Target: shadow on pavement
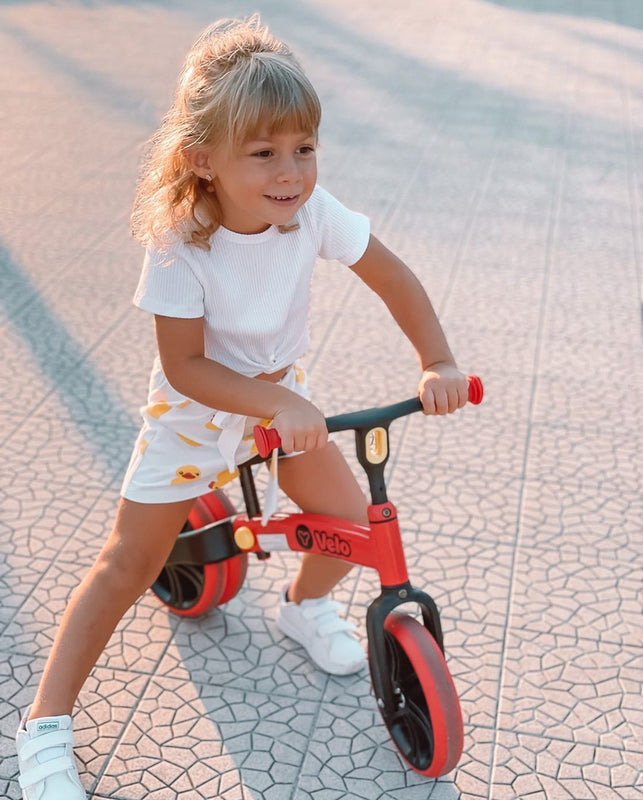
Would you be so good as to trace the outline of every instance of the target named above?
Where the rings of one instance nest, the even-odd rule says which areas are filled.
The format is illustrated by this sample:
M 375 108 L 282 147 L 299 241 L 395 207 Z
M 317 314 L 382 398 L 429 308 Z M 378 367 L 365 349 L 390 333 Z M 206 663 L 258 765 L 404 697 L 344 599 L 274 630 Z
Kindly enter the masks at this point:
M 550 14 L 599 19 L 628 27 L 643 29 L 643 6 L 636 0 L 625 0 L 616 7 L 602 3 L 586 4 L 577 0 L 480 0 L 483 2 L 504 8 L 532 13 Z

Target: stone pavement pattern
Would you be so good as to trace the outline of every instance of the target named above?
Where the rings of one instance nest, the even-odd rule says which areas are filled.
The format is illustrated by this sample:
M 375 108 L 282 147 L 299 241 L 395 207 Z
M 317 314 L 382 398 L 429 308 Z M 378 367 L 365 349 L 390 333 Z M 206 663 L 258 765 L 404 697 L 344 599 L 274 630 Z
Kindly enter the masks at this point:
M 19 798 L 12 741 L 20 710 L 31 701 L 60 611 L 108 531 L 146 388 L 153 343 L 150 320 L 130 305 L 142 254 L 128 236 L 128 216 L 141 146 L 167 107 L 180 60 L 198 31 L 213 18 L 257 10 L 298 52 L 324 101 L 320 180 L 349 205 L 369 213 L 375 232 L 416 270 L 433 298 L 461 366 L 484 376 L 486 402 L 448 419 L 407 418 L 393 427 L 390 495 L 400 508 L 412 581 L 433 593 L 442 611 L 449 660 L 466 718 L 465 754 L 454 773 L 434 783 L 403 768 L 379 720 L 366 676 L 338 680 L 319 674 L 274 625 L 277 592 L 296 562 L 294 554 L 252 564 L 241 595 L 198 621 L 172 619 L 149 593 L 126 615 L 82 693 L 75 718 L 84 785 L 102 799 L 393 800 L 642 798 L 643 752 L 641 582 L 641 402 L 643 383 L 640 352 L 641 200 L 643 193 L 643 5 L 637 0 L 410 0 L 393 4 L 378 0 L 240 0 L 236 2 L 5 2 L 0 5 L 1 296 L 3 303 L 3 520 L 0 535 L 0 796 Z M 313 347 L 307 361 L 318 402 L 328 413 L 391 402 L 412 395 L 417 377 L 413 353 L 378 301 L 345 269 L 321 262 L 314 284 Z M 377 592 L 376 580 L 366 570 L 352 574 L 337 593 L 363 631 L 364 608 Z

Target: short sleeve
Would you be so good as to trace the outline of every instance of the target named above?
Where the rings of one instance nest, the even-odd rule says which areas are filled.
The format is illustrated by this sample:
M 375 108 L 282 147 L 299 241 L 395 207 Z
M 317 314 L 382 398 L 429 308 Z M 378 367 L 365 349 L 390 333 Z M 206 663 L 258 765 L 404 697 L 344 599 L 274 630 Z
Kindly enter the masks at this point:
M 368 218 L 362 214 L 349 209 L 324 189 L 317 185 L 308 203 L 318 238 L 318 253 L 323 259 L 336 260 L 347 266 L 352 266 L 362 257 L 368 245 L 370 234 L 370 223 Z
M 135 306 L 143 310 L 159 315 L 182 318 L 199 318 L 204 316 L 204 293 L 202 285 L 192 268 L 186 254 L 180 251 L 186 245 L 174 245 L 166 250 L 162 250 L 152 247 L 147 248 L 140 278 L 133 300 Z

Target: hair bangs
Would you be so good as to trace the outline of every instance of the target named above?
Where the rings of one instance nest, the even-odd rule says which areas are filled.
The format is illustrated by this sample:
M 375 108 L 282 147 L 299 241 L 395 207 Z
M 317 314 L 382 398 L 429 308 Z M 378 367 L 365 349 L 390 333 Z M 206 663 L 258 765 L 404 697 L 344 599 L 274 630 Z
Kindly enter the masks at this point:
M 233 146 L 240 146 L 244 141 L 266 133 L 301 132 L 312 135 L 317 134 L 321 118 L 321 105 L 315 90 L 297 64 L 277 54 L 254 54 L 250 62 L 246 62 L 247 69 L 243 79 L 238 86 L 237 102 L 230 108 L 231 116 L 228 128 L 228 142 Z

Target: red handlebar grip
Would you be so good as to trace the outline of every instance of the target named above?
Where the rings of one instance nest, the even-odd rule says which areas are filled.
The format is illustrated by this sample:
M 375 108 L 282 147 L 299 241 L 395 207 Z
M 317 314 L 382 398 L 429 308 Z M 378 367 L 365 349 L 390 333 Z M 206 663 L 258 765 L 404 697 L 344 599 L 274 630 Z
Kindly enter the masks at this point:
M 473 404 L 480 404 L 482 401 L 484 392 L 482 382 L 479 376 L 475 375 L 468 375 L 467 378 L 469 382 L 468 395 L 468 401 Z
M 268 429 L 257 424 L 253 429 L 254 437 L 260 457 L 265 458 L 275 449 L 280 447 L 281 441 L 278 431 L 274 429 Z

